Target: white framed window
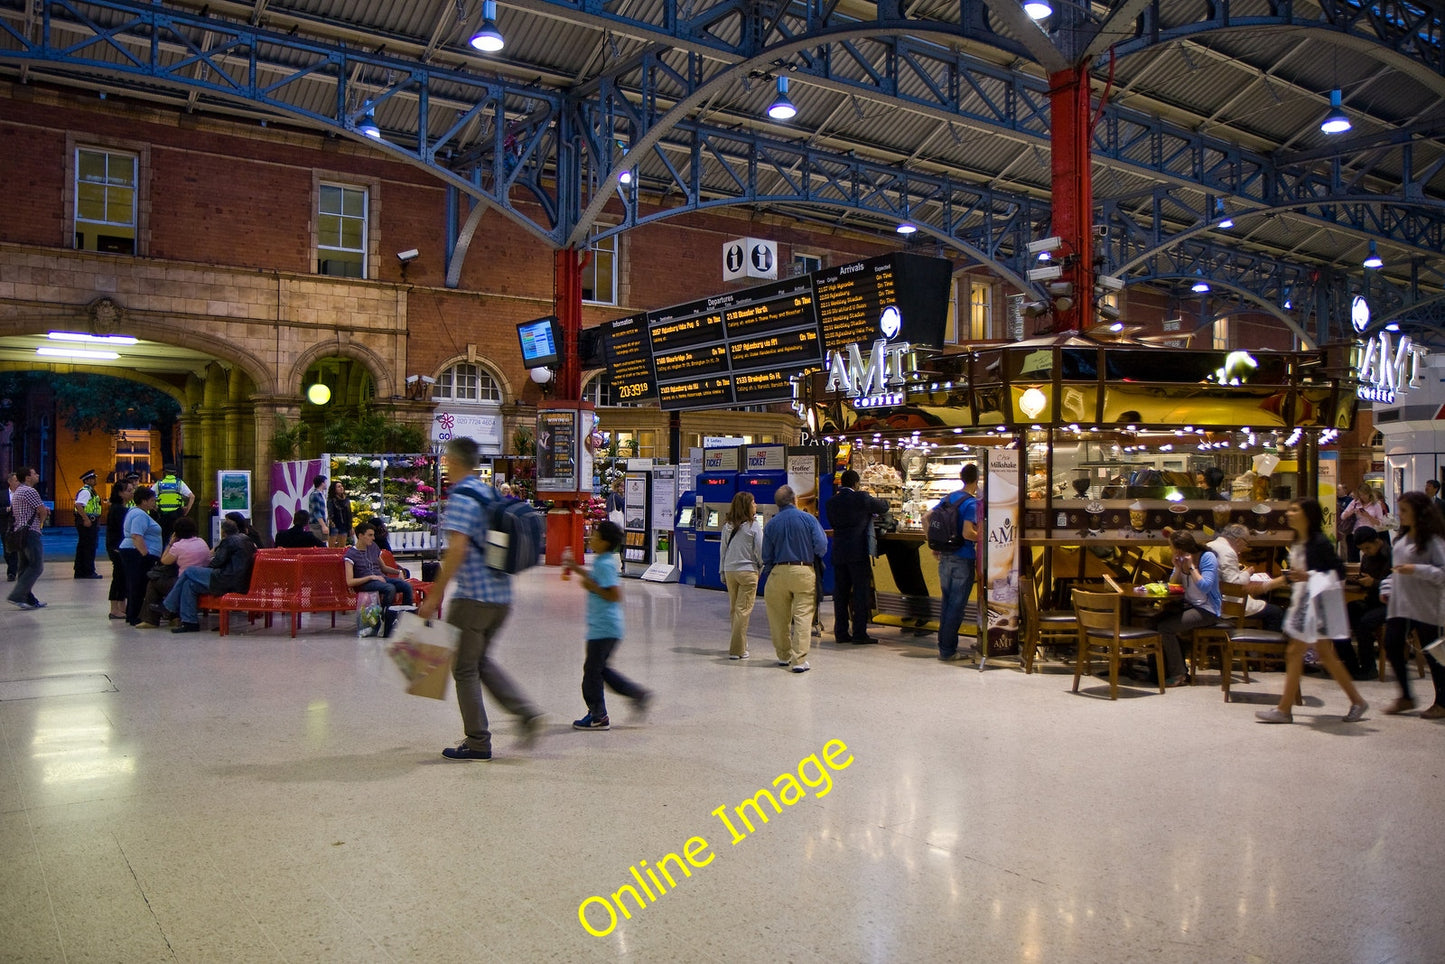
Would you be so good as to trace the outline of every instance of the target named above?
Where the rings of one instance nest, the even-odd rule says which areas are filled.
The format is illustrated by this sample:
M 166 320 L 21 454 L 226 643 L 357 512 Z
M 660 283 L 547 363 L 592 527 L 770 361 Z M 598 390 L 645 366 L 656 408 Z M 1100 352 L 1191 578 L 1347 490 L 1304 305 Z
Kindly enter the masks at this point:
M 971 281 L 969 285 L 970 297 L 970 317 L 967 341 L 983 341 L 991 338 L 993 326 L 993 305 L 992 301 L 993 285 L 982 281 Z
M 596 241 L 588 246 L 592 256 L 582 270 L 582 297 L 584 302 L 611 305 L 617 304 L 617 271 L 618 253 L 617 234 Z
M 1212 348 L 1216 350 L 1228 350 L 1230 346 L 1230 326 L 1228 318 L 1218 318 L 1213 322 L 1212 337 Z
M 484 404 L 499 404 L 504 400 L 500 382 L 482 366 L 474 363 L 460 362 L 448 368 L 441 373 L 433 389 L 433 399 Z
M 651 402 L 626 401 L 618 399 L 608 372 L 604 370 L 589 378 L 582 389 L 582 398 L 598 406 L 623 407 L 644 407 Z
M 317 241 L 317 273 L 330 276 L 358 278 L 367 278 L 369 195 L 367 188 L 326 182 L 318 184 Z
M 139 158 L 136 154 L 93 147 L 77 147 L 75 151 L 74 247 L 79 250 L 129 254 L 136 253 L 138 209 Z
M 790 276 L 795 277 L 821 271 L 824 266 L 822 256 L 804 253 L 794 253 L 792 257 L 792 270 Z

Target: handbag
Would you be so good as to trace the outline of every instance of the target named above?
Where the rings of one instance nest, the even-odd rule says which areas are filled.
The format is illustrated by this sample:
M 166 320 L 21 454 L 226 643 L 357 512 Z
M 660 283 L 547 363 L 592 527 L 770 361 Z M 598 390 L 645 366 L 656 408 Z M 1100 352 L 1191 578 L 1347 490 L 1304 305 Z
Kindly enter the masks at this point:
M 17 554 L 23 549 L 24 543 L 24 538 L 23 534 L 25 530 L 12 528 L 5 531 L 3 537 L 3 546 L 6 554 Z
M 147 573 L 147 579 L 153 581 L 166 579 L 167 578 L 174 579 L 178 578 L 179 572 L 179 567 L 178 563 L 169 563 L 169 564 L 157 562 Z

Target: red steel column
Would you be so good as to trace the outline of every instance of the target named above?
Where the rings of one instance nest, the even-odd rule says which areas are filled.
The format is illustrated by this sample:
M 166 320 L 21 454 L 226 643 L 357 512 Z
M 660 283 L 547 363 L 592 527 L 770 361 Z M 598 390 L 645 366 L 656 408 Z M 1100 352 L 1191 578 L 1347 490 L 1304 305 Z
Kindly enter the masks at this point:
M 1093 245 L 1091 158 L 1092 113 L 1087 63 L 1050 75 L 1052 198 L 1052 234 L 1063 238 L 1063 251 L 1054 253 L 1056 261 L 1063 253 L 1064 273 L 1060 280 L 1072 282 L 1074 286 L 1073 305 L 1066 310 L 1055 310 L 1055 331 L 1081 331 L 1092 325 Z
M 559 347 L 560 361 L 556 374 L 555 397 L 564 400 L 578 400 L 581 393 L 581 372 L 578 357 L 578 343 L 582 322 L 582 266 L 581 255 L 576 249 L 564 248 L 554 252 L 554 313 L 559 320 L 558 326 L 561 343 Z

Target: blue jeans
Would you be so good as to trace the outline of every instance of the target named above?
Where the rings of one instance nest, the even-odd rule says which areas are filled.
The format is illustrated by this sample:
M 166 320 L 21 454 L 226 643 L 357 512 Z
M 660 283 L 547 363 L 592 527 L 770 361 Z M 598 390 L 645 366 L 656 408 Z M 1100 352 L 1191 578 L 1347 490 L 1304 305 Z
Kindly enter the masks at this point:
M 964 617 L 965 609 L 972 591 L 977 563 L 976 558 L 961 558 L 952 553 L 941 556 L 939 563 L 939 574 L 942 598 L 939 632 L 939 654 L 941 658 L 948 658 L 955 654 L 958 648 L 958 633 Z
M 205 566 L 194 566 L 182 572 L 162 604 L 167 612 L 178 613 L 183 623 L 198 623 L 198 596 L 209 593 L 212 570 Z
M 19 567 L 15 586 L 7 598 L 13 603 L 33 603 L 37 601 L 32 593 L 33 586 L 44 571 L 43 544 L 40 532 L 27 528 L 24 545 L 17 554 Z

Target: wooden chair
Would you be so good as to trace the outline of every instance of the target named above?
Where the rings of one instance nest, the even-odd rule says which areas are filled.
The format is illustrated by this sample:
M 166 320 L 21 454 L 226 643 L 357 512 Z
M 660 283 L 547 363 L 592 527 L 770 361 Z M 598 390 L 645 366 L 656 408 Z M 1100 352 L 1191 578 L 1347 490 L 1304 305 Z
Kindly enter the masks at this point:
M 1161 635 L 1154 629 L 1123 625 L 1123 599 L 1118 593 L 1095 593 L 1077 589 L 1073 592 L 1073 602 L 1078 624 L 1079 647 L 1072 691 L 1077 694 L 1081 677 L 1086 670 L 1091 671 L 1091 656 L 1096 652 L 1109 658 L 1110 700 L 1117 700 L 1119 670 L 1121 661 L 1125 655 L 1154 655 L 1160 693 L 1165 693 L 1165 672 Z
M 1041 611 L 1033 580 L 1028 577 L 1020 577 L 1020 597 L 1022 602 L 1025 634 L 1023 653 L 1023 661 L 1026 674 L 1033 673 L 1033 665 L 1040 645 L 1077 647 L 1078 641 L 1078 624 L 1076 616 L 1072 612 L 1056 611 Z
M 1246 618 L 1245 613 L 1249 597 L 1243 585 L 1221 582 L 1221 621 L 1217 625 L 1197 628 L 1192 631 L 1189 657 L 1191 681 L 1197 679 L 1201 665 L 1207 661 L 1209 648 L 1218 648 L 1221 667 L 1221 686 L 1228 666 L 1226 655 L 1229 644 L 1229 631 L 1246 628 Z
M 1222 653 L 1222 688 L 1225 701 L 1229 703 L 1234 663 L 1236 659 L 1240 662 L 1244 683 L 1251 683 L 1248 664 L 1251 658 L 1258 660 L 1271 659 L 1284 661 L 1289 640 L 1283 633 L 1245 625 L 1244 609 L 1248 598 L 1242 586 L 1221 584 L 1225 617 L 1234 623 L 1225 630 L 1226 641 Z M 1303 705 L 1302 691 L 1297 697 L 1297 705 Z
M 1417 633 L 1412 628 L 1406 636 L 1405 649 L 1405 654 L 1407 662 L 1413 656 L 1416 665 L 1418 676 L 1423 679 L 1426 674 L 1426 659 Z M 1383 641 L 1383 626 L 1377 635 L 1377 649 L 1379 666 L 1378 671 L 1378 677 L 1381 682 L 1386 681 L 1389 664 Z

